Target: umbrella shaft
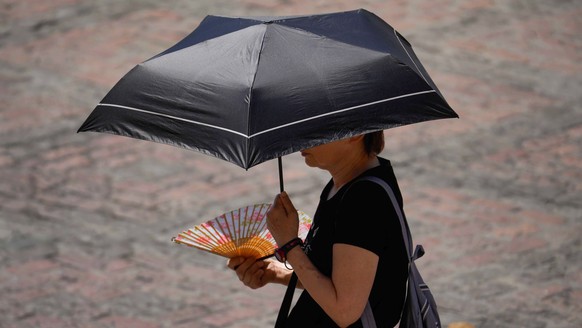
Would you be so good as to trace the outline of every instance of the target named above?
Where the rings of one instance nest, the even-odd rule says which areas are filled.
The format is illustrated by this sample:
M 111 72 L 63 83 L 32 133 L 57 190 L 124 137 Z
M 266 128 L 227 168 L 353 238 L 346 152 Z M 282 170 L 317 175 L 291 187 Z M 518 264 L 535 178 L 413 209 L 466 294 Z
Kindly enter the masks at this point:
M 280 155 L 278 158 L 279 176 L 280 188 L 280 192 L 283 192 L 284 190 L 283 174 L 282 159 Z

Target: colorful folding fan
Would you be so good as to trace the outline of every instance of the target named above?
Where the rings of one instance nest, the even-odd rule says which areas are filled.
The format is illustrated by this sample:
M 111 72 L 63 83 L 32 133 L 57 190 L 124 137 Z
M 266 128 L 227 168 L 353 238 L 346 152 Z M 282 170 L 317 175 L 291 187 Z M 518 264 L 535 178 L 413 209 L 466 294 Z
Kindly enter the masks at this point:
M 191 228 L 182 232 L 172 239 L 174 242 L 197 248 L 229 258 L 240 256 L 245 257 L 261 258 L 272 254 L 278 246 L 267 228 L 266 214 L 272 204 L 258 204 L 244 207 L 223 214 L 211 220 Z M 305 239 L 313 220 L 303 212 L 299 211 L 299 237 Z

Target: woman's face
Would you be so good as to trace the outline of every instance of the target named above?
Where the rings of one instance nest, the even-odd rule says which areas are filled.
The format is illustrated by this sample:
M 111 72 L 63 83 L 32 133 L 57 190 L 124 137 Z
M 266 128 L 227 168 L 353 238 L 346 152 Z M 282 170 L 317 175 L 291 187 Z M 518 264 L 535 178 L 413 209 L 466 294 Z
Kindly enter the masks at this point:
M 348 138 L 313 147 L 302 151 L 301 154 L 304 158 L 307 165 L 311 167 L 315 167 L 329 171 L 333 169 L 333 167 L 344 161 L 353 155 L 359 145 L 358 143 L 359 139 L 355 138 Z

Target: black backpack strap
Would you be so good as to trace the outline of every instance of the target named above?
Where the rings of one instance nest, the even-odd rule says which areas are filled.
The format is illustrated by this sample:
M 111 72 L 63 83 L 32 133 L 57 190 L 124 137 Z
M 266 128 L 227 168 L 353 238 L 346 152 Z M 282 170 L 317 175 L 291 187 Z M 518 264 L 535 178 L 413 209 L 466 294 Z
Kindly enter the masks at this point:
M 294 271 L 290 279 L 283 301 L 280 308 L 278 316 L 276 321 L 275 328 L 282 328 L 286 327 L 286 321 L 288 317 L 290 308 L 295 290 L 297 283 L 298 278 Z

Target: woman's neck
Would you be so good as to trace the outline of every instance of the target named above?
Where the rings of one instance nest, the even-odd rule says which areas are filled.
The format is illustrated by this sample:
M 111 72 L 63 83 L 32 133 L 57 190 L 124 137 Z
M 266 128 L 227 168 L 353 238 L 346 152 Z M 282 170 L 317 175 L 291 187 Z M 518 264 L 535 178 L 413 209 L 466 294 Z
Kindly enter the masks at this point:
M 333 185 L 328 195 L 328 199 L 332 198 L 343 186 L 352 180 L 366 171 L 372 168 L 380 165 L 378 158 L 374 155 L 375 156 L 363 156 L 354 160 L 347 160 L 343 162 L 338 164 L 338 166 L 329 171 L 332 176 Z

